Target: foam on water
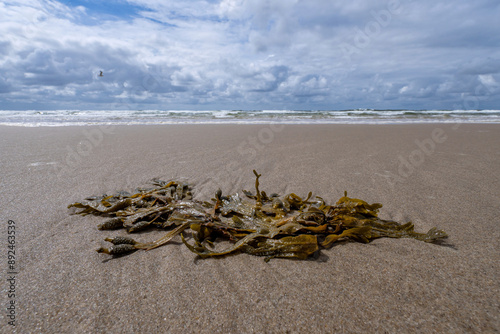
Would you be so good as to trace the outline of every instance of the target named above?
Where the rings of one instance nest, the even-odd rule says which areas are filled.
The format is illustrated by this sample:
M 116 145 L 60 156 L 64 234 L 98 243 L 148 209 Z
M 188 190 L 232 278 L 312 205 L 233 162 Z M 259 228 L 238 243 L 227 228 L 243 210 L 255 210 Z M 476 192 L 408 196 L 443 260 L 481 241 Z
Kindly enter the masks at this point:
M 180 110 L 48 110 L 44 111 L 34 110 L 15 111 L 9 110 L 0 110 L 0 125 L 32 127 L 45 126 L 115 125 L 184 124 L 257 124 L 274 122 L 292 124 L 380 124 L 403 123 L 500 123 L 500 110 L 390 110 L 357 109 L 353 110 L 328 110 L 324 111 L 314 110 L 208 110 L 202 111 Z

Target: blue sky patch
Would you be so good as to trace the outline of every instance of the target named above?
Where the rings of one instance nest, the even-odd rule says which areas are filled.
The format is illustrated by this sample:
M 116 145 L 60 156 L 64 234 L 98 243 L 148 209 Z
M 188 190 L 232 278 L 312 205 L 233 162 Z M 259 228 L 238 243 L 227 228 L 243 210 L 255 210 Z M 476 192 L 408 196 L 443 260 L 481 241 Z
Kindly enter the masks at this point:
M 86 8 L 86 12 L 89 17 L 98 20 L 128 20 L 141 16 L 137 13 L 141 11 L 147 11 L 147 8 L 131 4 L 125 1 L 118 1 L 114 0 L 110 1 L 92 0 L 75 0 L 67 1 L 59 1 L 67 6 L 75 7 L 82 6 Z

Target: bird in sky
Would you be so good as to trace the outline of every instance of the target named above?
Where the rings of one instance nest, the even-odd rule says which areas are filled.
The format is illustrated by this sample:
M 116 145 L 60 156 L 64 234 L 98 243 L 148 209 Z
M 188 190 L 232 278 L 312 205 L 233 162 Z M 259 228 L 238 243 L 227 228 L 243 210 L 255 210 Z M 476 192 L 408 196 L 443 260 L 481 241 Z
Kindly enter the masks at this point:
M 103 72 L 101 70 L 99 76 L 102 77 L 103 77 Z

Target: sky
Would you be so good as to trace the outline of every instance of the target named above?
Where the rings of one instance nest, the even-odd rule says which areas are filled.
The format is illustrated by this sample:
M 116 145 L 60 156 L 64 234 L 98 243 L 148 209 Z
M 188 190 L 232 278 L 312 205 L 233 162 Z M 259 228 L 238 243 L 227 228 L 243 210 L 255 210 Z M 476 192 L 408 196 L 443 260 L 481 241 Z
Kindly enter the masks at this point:
M 360 0 L 344 1 L 322 0 L 86 0 L 74 1 L 25 0 L 21 1 L 0 1 L 0 110 L 92 109 L 133 110 L 258 110 L 262 109 L 295 110 L 337 110 L 362 108 L 385 109 L 500 109 L 500 2 L 492 0 L 420 0 Z

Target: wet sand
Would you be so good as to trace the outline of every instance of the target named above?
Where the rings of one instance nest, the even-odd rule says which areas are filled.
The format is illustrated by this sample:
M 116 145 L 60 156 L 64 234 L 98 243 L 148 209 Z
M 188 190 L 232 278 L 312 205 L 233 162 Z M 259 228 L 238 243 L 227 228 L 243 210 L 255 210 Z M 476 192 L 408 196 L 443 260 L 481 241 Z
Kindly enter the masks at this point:
M 457 127 L 449 124 L 383 125 L 191 125 L 34 128 L 0 127 L 2 254 L 7 254 L 7 221 L 16 222 L 16 298 L 8 298 L 7 257 L 2 258 L 2 306 L 14 299 L 16 307 L 16 327 L 9 326 L 6 310 L 1 313 L 1 332 L 114 333 L 288 333 L 360 332 L 379 333 L 494 333 L 500 331 L 500 223 L 500 125 L 470 124 Z M 217 259 L 199 259 L 176 238 L 172 243 L 148 252 L 138 251 L 129 256 L 112 259 L 95 251 L 106 237 L 116 235 L 122 231 L 99 231 L 96 227 L 102 217 L 69 215 L 66 206 L 87 196 L 133 189 L 156 177 L 167 179 L 184 179 L 193 184 L 196 199 L 209 198 L 220 187 L 225 194 L 254 188 L 253 168 L 262 174 L 261 189 L 267 192 L 307 194 L 310 190 L 333 204 L 347 190 L 350 196 L 381 203 L 380 218 L 415 222 L 416 230 L 423 232 L 435 226 L 449 233 L 448 246 L 433 245 L 409 239 L 378 239 L 369 244 L 343 243 L 323 252 L 317 260 L 302 261 L 278 259 L 265 263 L 262 258 L 243 254 Z M 160 236 L 162 232 L 152 231 L 139 234 L 137 239 L 148 241 Z

